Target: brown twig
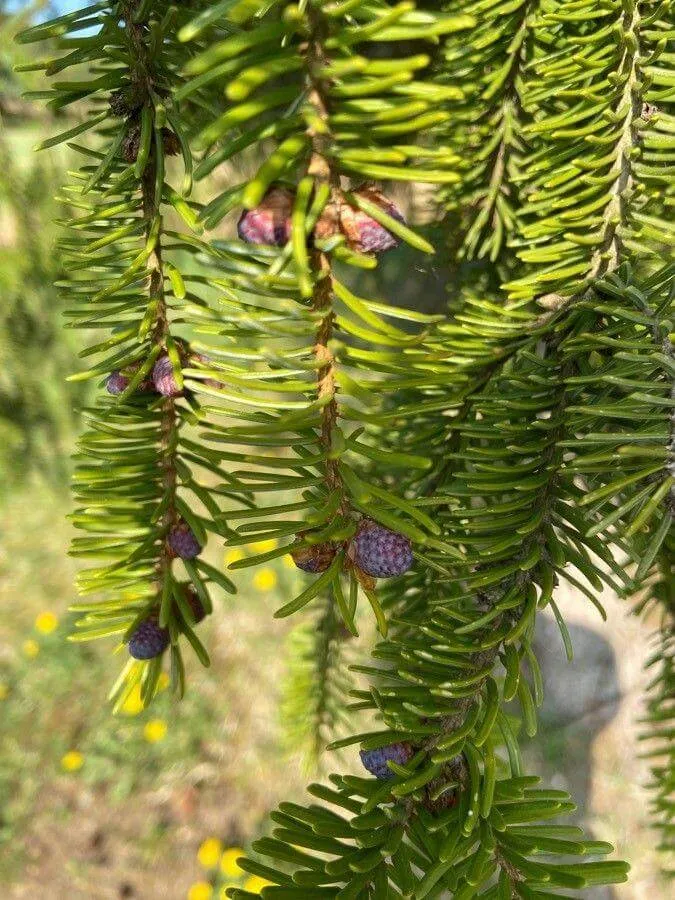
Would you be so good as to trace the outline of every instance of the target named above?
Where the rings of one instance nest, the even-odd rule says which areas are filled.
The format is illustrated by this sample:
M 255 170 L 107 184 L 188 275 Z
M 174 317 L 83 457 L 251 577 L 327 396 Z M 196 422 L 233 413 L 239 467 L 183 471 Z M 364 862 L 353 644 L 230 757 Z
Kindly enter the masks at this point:
M 178 426 L 178 416 L 175 399 L 171 397 L 164 397 L 161 402 L 160 437 L 160 463 L 164 496 L 169 498 L 160 523 L 162 532 L 168 531 L 178 518 L 175 503 L 177 481 L 175 439 Z M 151 103 L 154 78 L 145 41 L 147 23 L 133 21 L 138 7 L 136 0 L 127 0 L 123 4 L 123 17 L 129 42 L 130 57 L 133 61 L 130 77 L 137 97 L 143 104 Z M 160 225 L 154 248 L 147 261 L 148 283 L 148 302 L 155 307 L 155 322 L 152 331 L 152 341 L 155 347 L 165 348 L 170 332 L 164 284 Z M 155 222 L 161 214 L 156 194 L 157 164 L 157 146 L 153 145 L 141 181 L 142 210 L 145 223 L 145 237 L 149 238 Z M 156 565 L 160 588 L 164 583 L 171 566 L 171 556 L 164 541 Z
M 311 299 L 313 311 L 323 314 L 317 329 L 314 350 L 318 364 L 317 379 L 318 396 L 320 400 L 328 399 L 322 408 L 320 438 L 322 448 L 329 455 L 333 445 L 333 434 L 339 415 L 336 394 L 335 360 L 329 345 L 334 331 L 335 314 L 332 307 L 332 271 L 330 259 L 326 253 L 315 248 L 310 255 L 310 264 L 315 277 L 313 294 Z M 318 118 L 324 123 L 328 120 L 329 106 L 325 82 L 319 75 L 326 62 L 323 41 L 325 34 L 325 24 L 320 13 L 310 5 L 308 11 L 312 34 L 307 46 L 308 76 L 310 84 L 309 103 L 313 106 Z M 331 164 L 327 151 L 330 136 L 310 127 L 308 133 L 312 143 L 312 152 L 307 172 L 318 181 L 328 182 L 333 192 L 339 191 L 340 183 L 339 174 Z M 330 492 L 342 486 L 337 460 L 329 457 L 326 462 L 326 483 Z M 339 511 L 345 512 L 342 503 Z

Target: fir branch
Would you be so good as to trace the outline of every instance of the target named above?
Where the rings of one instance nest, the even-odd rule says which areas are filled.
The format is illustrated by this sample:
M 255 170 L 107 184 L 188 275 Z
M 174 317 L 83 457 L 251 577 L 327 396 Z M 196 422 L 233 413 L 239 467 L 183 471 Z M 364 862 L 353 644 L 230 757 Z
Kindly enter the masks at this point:
M 118 634 L 129 646 L 130 658 L 112 692 L 118 705 L 139 682 L 145 704 L 155 695 L 165 649 L 170 648 L 173 687 L 180 693 L 185 685 L 179 638 L 185 637 L 205 664 L 209 657 L 192 628 L 211 611 L 210 583 L 233 591 L 232 582 L 197 557 L 211 532 L 222 533 L 217 504 L 200 485 L 198 473 L 215 469 L 207 450 L 184 436 L 191 413 L 176 399 L 183 396 L 195 414 L 201 412 L 195 398 L 183 389 L 182 370 L 187 360 L 198 362 L 188 342 L 174 332 L 174 310 L 199 299 L 186 289 L 178 264 L 164 257 L 176 248 L 175 236 L 164 228 L 168 205 L 191 221 L 191 205 L 166 183 L 165 158 L 183 150 L 184 191 L 189 194 L 192 157 L 184 141 L 183 124 L 172 97 L 178 66 L 172 19 L 193 14 L 189 5 L 182 12 L 161 10 L 159 4 L 122 0 L 97 6 L 98 31 L 87 40 L 86 62 L 107 64 L 105 77 L 55 83 L 54 104 L 75 94 L 89 99 L 96 113 L 81 125 L 43 143 L 46 147 L 97 126 L 102 150 L 74 145 L 85 162 L 68 194 L 79 215 L 70 220 L 61 242 L 70 278 L 62 284 L 70 300 L 67 315 L 75 327 L 109 329 L 110 336 L 82 352 L 99 359 L 74 379 L 105 377 L 106 398 L 87 414 L 88 431 L 80 439 L 73 482 L 80 505 L 71 518 L 77 530 L 71 553 L 94 564 L 78 575 L 80 593 L 103 595 L 101 600 L 73 604 L 81 615 L 71 639 L 79 641 Z M 83 11 L 23 32 L 24 40 L 37 40 L 81 30 Z M 78 54 L 68 53 L 44 64 L 52 74 L 83 62 Z M 180 582 L 173 571 L 176 558 L 181 557 L 189 580 Z M 177 245 L 191 252 L 189 240 Z
M 154 312 L 154 322 L 150 325 L 151 343 L 155 348 L 155 357 L 167 349 L 167 341 L 172 341 L 164 287 L 165 275 L 162 259 L 162 233 L 164 224 L 157 190 L 158 170 L 157 143 L 150 150 L 149 157 L 140 181 L 142 210 L 146 242 L 153 246 L 146 263 L 148 276 L 148 305 Z M 176 506 L 177 482 L 177 449 L 179 438 L 179 420 L 174 396 L 166 396 L 160 402 L 160 438 L 159 455 L 162 474 L 163 503 L 164 509 L 161 520 L 161 531 L 167 535 L 180 519 Z M 134 0 L 124 0 L 121 4 L 122 18 L 129 43 L 130 75 L 131 88 L 138 103 L 144 106 L 152 104 L 153 87 L 156 77 L 153 71 L 152 59 L 145 41 L 146 22 L 137 21 L 138 3 Z M 172 559 L 168 543 L 163 541 L 157 562 L 158 594 L 162 598 L 170 589 Z
M 461 184 L 450 188 L 441 195 L 450 209 L 457 207 L 466 212 L 466 224 L 462 223 L 463 236 L 458 255 L 460 259 L 488 259 L 494 263 L 502 258 L 509 237 L 516 228 L 517 212 L 521 204 L 519 196 L 519 170 L 524 148 L 523 128 L 527 120 L 521 99 L 523 70 L 533 53 L 530 43 L 536 39 L 532 26 L 539 6 L 538 0 L 525 0 L 515 5 L 470 0 L 461 5 L 463 10 L 476 17 L 479 24 L 473 31 L 468 42 L 465 36 L 450 35 L 446 40 L 443 52 L 443 65 L 438 68 L 441 83 L 461 84 L 466 93 L 463 103 L 449 127 L 449 138 L 461 157 L 465 176 Z
M 645 1 L 613 4 L 603 16 L 615 16 L 614 29 L 609 24 L 599 30 L 589 30 L 594 1 L 584 0 L 580 9 L 556 8 L 541 15 L 538 25 L 551 49 L 544 57 L 531 59 L 522 101 L 528 114 L 539 109 L 541 117 L 524 128 L 530 150 L 518 180 L 529 185 L 519 217 L 520 233 L 512 242 L 524 266 L 523 272 L 505 285 L 513 299 L 528 299 L 547 289 L 569 296 L 587 291 L 593 279 L 619 266 L 623 244 L 640 253 L 653 253 L 639 236 L 647 227 L 653 235 L 661 229 L 658 218 L 663 208 L 652 197 L 646 168 L 640 162 L 655 113 L 650 101 L 655 93 L 644 70 L 651 54 L 659 55 L 650 24 L 659 14 L 660 4 Z M 615 53 L 602 50 L 603 41 L 616 43 Z M 648 205 L 654 207 L 656 218 L 645 214 Z
M 605 585 L 627 591 L 646 580 L 672 541 L 672 267 L 629 267 L 627 257 L 657 258 L 669 231 L 662 218 L 669 197 L 655 199 L 657 215 L 647 214 L 646 185 L 667 183 L 668 119 L 645 114 L 644 100 L 667 102 L 668 57 L 655 34 L 665 7 L 649 1 L 475 4 L 448 15 L 407 3 L 309 3 L 246 5 L 230 20 L 229 6 L 187 11 L 179 35 L 195 42 L 196 56 L 182 57 L 164 18 L 148 17 L 135 50 L 144 98 L 135 161 L 125 169 L 119 151 L 130 143 L 120 130 L 104 153 L 80 148 L 91 164 L 78 176 L 84 193 L 97 192 L 66 240 L 79 322 L 113 329 L 112 336 L 85 351 L 104 357 L 88 374 L 100 374 L 119 364 L 132 376 L 120 403 L 109 403 L 82 441 L 75 553 L 107 562 L 81 575 L 84 592 L 108 592 L 103 604 L 81 604 L 83 637 L 132 631 L 158 607 L 175 649 L 182 632 L 204 660 L 180 586 L 158 598 L 157 577 L 175 508 L 197 534 L 217 530 L 233 545 L 270 539 L 275 549 L 234 565 L 239 568 L 292 551 L 298 565 L 318 577 L 276 613 L 284 617 L 315 603 L 321 611 L 321 633 L 303 663 L 320 676 L 312 695 L 317 731 L 339 717 L 331 705 L 334 639 L 341 621 L 353 634 L 359 582 L 383 634 L 372 663 L 354 668 L 372 679 L 369 689 L 353 691 L 352 711 L 372 711 L 382 727 L 333 742 L 335 748 L 357 743 L 372 779 L 332 775 L 332 786 L 311 786 L 316 797 L 340 809 L 285 803 L 272 816 L 276 831 L 253 848 L 271 863 L 248 860 L 241 865 L 271 881 L 266 897 L 435 897 L 532 898 L 545 889 L 581 889 L 626 880 L 623 862 L 564 863 L 564 855 L 608 854 L 610 847 L 547 821 L 574 808 L 566 794 L 536 788 L 537 779 L 523 775 L 517 730 L 503 706 L 517 696 L 525 734 L 534 735 L 543 687 L 531 640 L 538 608 L 551 606 L 570 656 L 569 637 L 553 596 L 559 578 L 566 578 L 603 612 L 595 594 Z M 376 188 L 346 181 L 373 178 L 458 186 L 458 197 L 484 184 L 523 265 L 510 260 L 510 300 L 465 287 L 456 314 L 446 322 L 356 295 L 339 281 L 338 263 L 372 269 L 376 252 L 402 239 L 420 250 L 433 250 Z M 273 147 L 252 178 L 229 186 L 203 209 L 179 196 L 161 177 L 162 118 L 180 126 L 169 95 L 196 103 L 201 159 L 197 178 L 269 139 Z M 464 169 L 451 146 L 428 147 L 428 138 L 447 131 L 452 114 L 435 106 L 468 98 L 483 78 L 494 79 L 499 122 L 516 95 L 528 156 L 502 132 L 477 169 Z M 203 338 L 205 352 L 174 368 L 203 431 L 196 441 L 178 432 L 191 415 L 180 403 L 152 405 L 133 393 L 157 354 L 174 342 L 168 283 L 186 324 Z M 362 517 L 372 517 L 415 545 L 417 565 L 374 591 L 355 557 Z M 473 50 L 495 39 L 489 58 L 503 58 L 499 73 L 481 72 L 474 56 L 462 86 L 448 84 L 443 70 L 427 78 L 430 55 L 407 50 L 456 31 Z M 189 226 L 214 226 L 240 205 L 239 243 L 160 229 L 161 204 L 170 204 Z M 114 691 L 122 698 L 140 679 L 150 699 L 160 667 L 130 664 Z M 120 43 L 119 6 L 101 7 L 103 38 L 88 60 Z M 211 567 L 187 562 L 188 575 L 208 608 L 204 582 L 230 583 Z M 213 493 L 233 503 L 226 515 L 192 474 L 192 464 L 222 479 Z M 179 247 L 195 253 L 199 270 L 185 277 L 164 255 Z M 48 143 L 106 126 L 102 111 Z M 498 227 L 474 249 L 499 253 L 505 237 Z M 127 86 L 122 67 L 91 91 Z M 504 15 L 516 31 L 501 43 L 494 23 Z M 172 650 L 176 682 L 183 682 L 180 654 Z M 209 516 L 196 514 L 182 492 L 205 506 Z M 475 120 L 484 130 L 490 115 L 482 106 Z M 263 508 L 261 498 L 295 493 Z M 193 79 L 175 88 L 183 65 Z M 212 103 L 222 83 L 226 106 Z M 472 119 L 459 120 L 458 143 Z
M 332 267 L 330 256 L 318 248 L 311 251 L 311 266 L 314 284 L 311 300 L 312 307 L 319 317 L 314 351 L 317 363 L 317 395 L 322 408 L 321 417 L 320 442 L 327 454 L 326 467 L 326 484 L 329 491 L 344 490 L 336 458 L 331 458 L 333 447 L 333 434 L 339 416 L 336 395 L 335 359 L 329 345 L 333 336 L 335 317 L 332 302 L 333 290 Z M 328 62 L 322 41 L 326 36 L 325 22 L 320 12 L 310 5 L 308 15 L 311 31 L 308 38 L 306 63 L 308 76 L 309 102 L 313 108 L 318 122 L 325 123 L 329 115 L 329 101 L 324 80 L 315 74 L 326 68 Z M 308 129 L 312 149 L 307 174 L 315 178 L 318 183 L 325 182 L 330 189 L 339 191 L 340 177 L 327 154 L 331 141 L 330 132 L 318 131 L 315 126 Z M 344 512 L 344 502 L 340 503 L 340 511 Z
M 376 254 L 396 245 L 400 238 L 429 253 L 431 246 L 405 225 L 398 210 L 374 187 L 362 185 L 346 190 L 345 179 L 371 173 L 372 163 L 400 129 L 408 141 L 431 126 L 410 98 L 424 96 L 425 84 L 414 85 L 404 98 L 397 91 L 427 59 L 402 55 L 394 64 L 396 78 L 390 82 L 388 65 L 353 52 L 358 43 L 404 40 L 402 32 L 390 32 L 391 16 L 413 36 L 426 37 L 427 25 L 444 30 L 469 27 L 469 17 L 414 16 L 405 3 L 391 11 L 387 5 L 361 9 L 356 18 L 309 3 L 303 11 L 286 17 L 281 24 L 263 15 L 241 38 L 230 39 L 198 56 L 191 68 L 198 85 L 221 59 L 236 60 L 236 70 L 243 69 L 245 49 L 258 47 L 275 73 L 290 51 L 295 62 L 283 92 L 273 83 L 259 83 L 255 101 L 241 100 L 239 87 L 227 91 L 232 103 L 215 123 L 206 127 L 200 136 L 208 154 L 200 172 L 268 135 L 278 144 L 251 180 L 208 204 L 204 218 L 209 226 L 240 201 L 245 205 L 238 231 L 250 248 L 239 251 L 239 266 L 213 281 L 231 313 L 224 320 L 223 332 L 233 343 L 256 321 L 269 340 L 296 340 L 292 354 L 250 352 L 246 358 L 263 366 L 255 381 L 232 354 L 204 345 L 214 363 L 210 377 L 223 383 L 220 390 L 206 384 L 207 371 L 194 388 L 223 402 L 222 413 L 245 418 L 248 423 L 237 428 L 208 426 L 205 434 L 218 443 L 245 443 L 260 450 L 246 455 L 223 450 L 220 457 L 259 465 L 261 474 L 241 473 L 253 489 L 253 479 L 264 478 L 270 489 L 304 488 L 308 509 L 304 517 L 277 527 L 269 520 L 275 508 L 262 509 L 259 525 L 247 520 L 230 543 L 268 539 L 286 540 L 275 553 L 292 552 L 294 556 L 335 555 L 335 564 L 312 585 L 277 611 L 278 617 L 293 614 L 314 601 L 322 588 L 332 587 L 339 599 L 342 573 L 363 588 L 383 632 L 387 624 L 374 591 L 374 578 L 353 565 L 353 538 L 367 516 L 404 537 L 423 544 L 436 526 L 395 492 L 362 481 L 363 459 L 382 458 L 376 445 L 359 440 L 362 431 L 353 421 L 377 417 L 384 398 L 399 386 L 412 382 L 435 383 L 439 376 L 425 365 L 422 342 L 428 328 L 413 336 L 387 321 L 401 312 L 354 295 L 335 277 L 335 261 L 367 268 L 376 266 Z M 417 146 L 407 142 L 386 171 L 386 177 L 408 179 Z M 288 104 L 282 120 L 302 133 L 290 138 L 270 122 L 271 111 Z M 414 171 L 433 181 L 446 177 L 421 154 Z M 245 143 L 228 134 L 241 117 L 246 119 Z M 367 132 L 364 111 L 371 108 L 381 124 Z M 291 451 L 286 458 L 260 451 L 273 445 Z M 402 459 L 392 451 L 382 462 L 398 467 Z M 353 631 L 352 613 L 342 604 L 345 625 Z M 406 457 L 404 463 L 427 467 L 425 459 Z M 413 314 L 408 319 L 428 326 L 428 318 Z M 282 467 L 293 473 L 293 481 L 280 479 Z M 377 492 L 378 504 L 368 505 L 371 492 Z M 315 560 L 298 563 L 312 572 Z M 282 392 L 287 401 L 280 407 L 275 396 Z
M 289 749 L 293 751 L 300 749 L 305 750 L 308 764 L 315 766 L 324 752 L 326 745 L 335 736 L 337 729 L 349 725 L 349 717 L 345 709 L 348 695 L 354 684 L 348 670 L 349 648 L 347 643 L 351 636 L 345 629 L 331 594 L 325 594 L 315 616 L 295 629 L 291 634 L 288 646 L 288 672 L 282 704 L 282 720 L 285 732 L 289 737 Z
M 645 577 L 668 535 L 672 518 L 672 444 L 673 346 L 668 333 L 675 289 L 672 266 L 664 266 L 647 279 L 637 279 L 626 265 L 596 284 L 596 295 L 578 306 L 579 321 L 585 326 L 569 336 L 562 349 L 569 360 L 574 360 L 579 374 L 568 379 L 570 388 L 579 392 L 570 407 L 570 437 L 562 445 L 570 455 L 565 465 L 570 478 L 582 476 L 586 482 L 586 495 L 579 500 L 587 518 L 588 534 L 631 538 L 633 556 L 640 561 L 636 575 L 638 584 Z M 589 320 L 589 309 L 597 318 Z
M 629 221 L 628 206 L 635 188 L 632 167 L 633 151 L 639 147 L 640 139 L 639 123 L 645 101 L 640 89 L 641 69 L 641 6 L 639 1 L 626 5 L 620 24 L 623 34 L 623 57 L 618 68 L 618 77 L 623 80 L 623 91 L 616 105 L 616 116 L 624 110 L 619 135 L 614 149 L 615 159 L 610 172 L 616 176 L 610 187 L 610 196 L 602 215 L 603 224 L 602 237 L 591 264 L 590 277 L 596 278 L 618 267 L 622 254 L 622 234 Z

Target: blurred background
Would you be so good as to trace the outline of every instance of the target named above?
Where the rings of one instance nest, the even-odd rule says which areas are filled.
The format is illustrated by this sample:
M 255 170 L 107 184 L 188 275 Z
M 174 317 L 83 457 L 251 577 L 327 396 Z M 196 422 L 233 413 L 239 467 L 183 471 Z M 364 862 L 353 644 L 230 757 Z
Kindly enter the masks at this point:
M 166 690 L 150 711 L 141 712 L 139 698 L 132 694 L 119 717 L 112 717 L 105 696 L 121 665 L 108 644 L 68 644 L 75 569 L 67 554 L 70 537 L 69 459 L 87 389 L 64 381 L 77 367 L 85 336 L 64 329 L 56 283 L 63 277 L 56 241 L 59 221 L 69 214 L 60 189 L 70 163 L 68 149 L 36 156 L 30 148 L 57 125 L 45 109 L 22 100 L 22 92 L 42 88 L 41 73 L 14 74 L 14 65 L 30 62 L 35 48 L 15 45 L 12 36 L 31 19 L 75 7 L 74 0 L 34 5 L 0 0 L 0 897 L 51 900 L 113 900 L 117 898 L 218 900 L 229 883 L 257 892 L 263 883 L 240 872 L 234 860 L 264 830 L 267 813 L 281 799 L 300 799 L 305 783 L 336 764 L 359 770 L 355 751 L 339 759 L 315 760 L 302 745 L 302 721 L 285 719 L 290 649 L 302 643 L 302 625 L 272 619 L 272 611 L 294 590 L 295 569 L 287 558 L 240 574 L 238 596 L 224 600 L 201 628 L 213 662 L 209 671 L 193 664 L 186 699 L 178 705 Z M 638 727 L 646 678 L 642 666 L 650 652 L 650 624 L 632 617 L 626 603 L 605 595 L 606 625 L 585 598 L 568 593 L 560 599 L 572 634 L 577 662 L 567 665 L 556 625 L 542 615 L 539 638 L 547 692 L 540 734 L 526 749 L 533 764 L 554 786 L 569 789 L 579 804 L 578 818 L 600 839 L 611 840 L 634 867 L 630 884 L 588 892 L 596 900 L 642 900 L 668 897 L 647 816 L 648 761 L 640 758 Z M 394 303 L 424 298 L 424 308 L 443 309 L 449 272 L 439 262 L 420 270 L 419 259 L 402 251 L 387 258 L 376 289 Z M 424 216 L 424 197 L 410 193 L 399 198 L 418 219 Z M 221 566 L 232 560 L 221 547 L 211 546 L 211 561 Z M 364 650 L 373 638 L 366 625 L 359 642 Z

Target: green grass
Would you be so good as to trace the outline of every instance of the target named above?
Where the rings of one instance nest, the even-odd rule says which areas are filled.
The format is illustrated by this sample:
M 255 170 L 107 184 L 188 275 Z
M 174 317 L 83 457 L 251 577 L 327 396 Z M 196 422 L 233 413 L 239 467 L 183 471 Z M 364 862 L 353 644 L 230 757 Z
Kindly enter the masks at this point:
M 38 835 L 47 835 L 63 852 L 70 880 L 85 885 L 83 897 L 94 897 L 95 868 L 70 845 L 70 834 L 101 827 L 121 847 L 112 872 L 129 856 L 135 861 L 135 881 L 157 876 L 159 861 L 165 859 L 167 883 L 181 884 L 195 867 L 194 849 L 210 833 L 226 843 L 246 843 L 256 835 L 269 809 L 282 796 L 300 792 L 303 774 L 297 758 L 289 767 L 277 714 L 284 669 L 284 641 L 290 625 L 273 620 L 272 612 L 291 591 L 298 575 L 281 560 L 269 568 L 261 581 L 259 568 L 238 573 L 239 595 L 217 595 L 213 615 L 199 627 L 213 661 L 207 671 L 194 659 L 188 661 L 188 696 L 180 703 L 166 689 L 147 712 L 113 716 L 105 697 L 127 655 L 124 648 L 113 654 L 115 639 L 89 644 L 67 642 L 74 618 L 66 609 L 73 598 L 74 562 L 66 555 L 71 532 L 65 520 L 71 501 L 37 483 L 17 488 L 3 504 L 0 567 L 0 810 L 0 884 L 31 884 L 30 851 Z M 186 816 L 193 833 L 186 849 L 180 815 L 156 813 L 156 796 L 170 797 L 169 807 L 192 788 L 199 796 L 200 822 Z M 127 840 L 115 825 L 101 825 L 110 809 L 136 823 Z M 40 632 L 38 617 L 46 612 L 58 616 L 58 628 L 47 634 Z M 156 719 L 167 724 L 165 737 L 149 742 L 146 726 Z M 82 767 L 67 772 L 61 760 L 70 750 L 82 754 Z M 223 566 L 223 548 L 209 547 L 210 560 Z M 176 866 L 189 849 L 190 866 Z M 82 798 L 90 798 L 82 820 Z M 184 897 L 179 887 L 167 897 Z

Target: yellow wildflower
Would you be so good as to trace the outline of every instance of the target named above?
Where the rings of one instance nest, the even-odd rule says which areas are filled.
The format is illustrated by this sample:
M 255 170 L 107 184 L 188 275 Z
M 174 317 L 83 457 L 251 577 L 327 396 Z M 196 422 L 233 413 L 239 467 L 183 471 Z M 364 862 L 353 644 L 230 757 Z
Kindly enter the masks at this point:
M 158 679 L 158 691 L 163 691 L 169 686 L 170 682 L 170 676 L 165 672 L 161 672 Z
M 237 859 L 245 854 L 241 848 L 228 848 L 223 852 L 220 863 L 220 867 L 223 874 L 230 878 L 236 878 L 242 875 L 243 871 L 237 863 Z
M 64 770 L 68 772 L 75 772 L 82 768 L 84 764 L 84 757 L 82 753 L 75 750 L 71 750 L 64 755 L 61 760 L 61 765 Z
M 197 854 L 198 862 L 205 868 L 210 869 L 216 867 L 219 861 L 222 850 L 222 842 L 217 838 L 207 838 L 200 846 Z
M 224 559 L 226 566 L 228 566 L 244 558 L 245 555 L 243 550 L 239 548 L 231 548 L 225 551 Z
M 161 719 L 155 719 L 148 721 L 144 727 L 143 733 L 146 741 L 153 743 L 162 741 L 165 737 L 167 732 L 167 724 L 165 720 Z
M 22 648 L 23 654 L 29 659 L 33 659 L 38 656 L 40 651 L 40 647 L 38 643 L 33 639 L 29 639 L 23 642 Z
M 253 875 L 247 879 L 244 885 L 244 889 L 250 893 L 259 894 L 263 888 L 272 884 L 272 883 L 256 875 Z
M 276 587 L 278 580 L 277 574 L 273 569 L 267 568 L 263 568 L 256 573 L 253 580 L 253 583 L 256 589 L 264 592 L 272 590 Z
M 249 545 L 251 550 L 257 554 L 270 552 L 276 549 L 278 545 L 277 541 L 274 539 L 267 539 Z
M 57 616 L 52 612 L 48 611 L 44 611 L 37 616 L 34 624 L 37 631 L 42 634 L 47 635 L 55 631 L 58 626 L 59 621 Z
M 190 888 L 188 894 L 188 900 L 211 900 L 213 893 L 213 888 L 208 882 L 195 882 Z
M 5 682 L 0 682 L 0 701 L 4 700 L 8 697 L 9 693 L 9 687 Z

